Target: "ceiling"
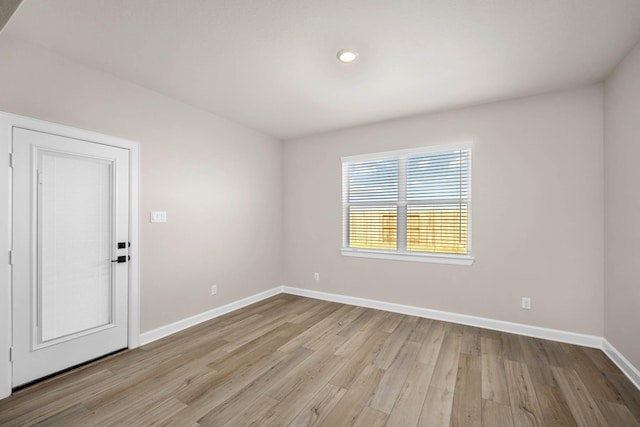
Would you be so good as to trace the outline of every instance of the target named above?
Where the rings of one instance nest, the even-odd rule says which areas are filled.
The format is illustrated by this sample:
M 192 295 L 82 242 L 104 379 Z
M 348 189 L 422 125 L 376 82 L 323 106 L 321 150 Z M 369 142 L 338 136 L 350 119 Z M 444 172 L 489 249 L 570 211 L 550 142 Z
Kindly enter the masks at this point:
M 409 115 L 436 111 L 561 89 L 601 81 L 640 38 L 640 0 L 154 0 L 25 0 L 1 34 L 41 45 L 75 60 L 273 136 L 284 139 Z M 358 61 L 349 64 L 338 63 L 335 53 L 342 48 L 355 48 L 359 53 Z

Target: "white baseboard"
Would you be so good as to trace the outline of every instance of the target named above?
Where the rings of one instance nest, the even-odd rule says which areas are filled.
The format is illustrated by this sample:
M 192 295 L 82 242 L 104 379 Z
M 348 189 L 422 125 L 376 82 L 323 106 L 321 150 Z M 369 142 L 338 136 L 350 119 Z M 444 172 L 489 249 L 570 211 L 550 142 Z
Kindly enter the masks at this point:
M 602 337 L 540 327 L 491 319 L 454 313 L 418 307 L 342 295 L 292 287 L 283 286 L 282 291 L 286 293 L 323 300 L 393 312 L 403 314 L 444 321 L 528 336 L 601 349 L 603 341 Z
M 605 339 L 603 339 L 603 346 L 602 348 L 605 353 L 621 370 L 640 391 L 640 371 L 629 362 L 614 346 Z
M 205 312 L 141 334 L 140 339 L 140 345 L 146 344 L 198 324 L 278 294 L 284 293 L 328 301 L 376 309 L 472 326 L 567 343 L 602 349 L 604 341 L 602 337 L 540 327 L 473 316 L 381 301 L 286 286 L 280 286 Z
M 640 391 L 640 371 L 635 367 L 612 345 L 602 337 L 491 319 L 393 303 L 356 297 L 347 296 L 287 286 L 280 286 L 248 297 L 168 325 L 140 334 L 140 346 L 149 343 L 203 322 L 279 294 L 284 293 L 328 301 L 376 309 L 483 328 L 521 335 L 601 349 L 622 371 Z
M 282 293 L 281 287 L 275 287 L 275 288 L 259 293 L 225 305 L 173 323 L 160 327 L 144 333 L 140 334 L 140 345 L 144 345 L 193 326 L 208 320 L 212 319 L 273 296 Z

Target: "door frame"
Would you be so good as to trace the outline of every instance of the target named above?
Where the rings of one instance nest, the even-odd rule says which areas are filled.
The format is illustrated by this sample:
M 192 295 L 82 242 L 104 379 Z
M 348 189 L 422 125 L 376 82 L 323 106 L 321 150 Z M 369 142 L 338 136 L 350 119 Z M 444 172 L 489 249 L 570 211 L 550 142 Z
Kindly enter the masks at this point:
M 14 127 L 21 128 L 127 149 L 130 157 L 129 168 L 130 181 L 129 186 L 130 193 L 129 232 L 131 241 L 129 271 L 128 343 L 128 349 L 139 347 L 140 337 L 140 294 L 139 281 L 140 277 L 139 254 L 139 143 L 106 135 L 0 111 L 0 163 L 7 165 L 6 173 L 0 173 L 0 225 L 0 248 L 5 247 L 5 256 L 0 249 L 0 258 L 5 257 L 7 263 L 5 273 L 0 273 L 0 399 L 10 396 L 12 392 L 12 363 L 10 359 L 10 350 L 12 343 L 12 269 L 9 258 L 12 230 L 11 215 L 12 205 L 11 159 L 10 152 L 12 145 L 12 131 Z

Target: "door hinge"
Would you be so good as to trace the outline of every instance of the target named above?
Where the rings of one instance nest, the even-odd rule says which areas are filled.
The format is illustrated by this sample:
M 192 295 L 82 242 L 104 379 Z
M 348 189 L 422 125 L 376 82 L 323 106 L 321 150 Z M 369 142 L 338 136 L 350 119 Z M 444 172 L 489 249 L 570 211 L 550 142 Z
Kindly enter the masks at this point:
M 11 250 L 9 250 L 9 265 L 13 265 L 13 251 Z
M 12 353 L 12 347 L 9 347 L 9 361 L 11 362 L 13 361 L 12 356 L 13 356 Z
M 9 167 L 12 168 L 14 167 L 14 158 L 13 153 L 9 153 Z

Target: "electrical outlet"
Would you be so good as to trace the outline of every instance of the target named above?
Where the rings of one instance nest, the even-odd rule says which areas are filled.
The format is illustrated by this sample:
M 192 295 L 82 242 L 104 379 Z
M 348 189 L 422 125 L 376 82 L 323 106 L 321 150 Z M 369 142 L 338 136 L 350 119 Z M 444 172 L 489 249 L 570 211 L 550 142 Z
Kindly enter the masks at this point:
M 531 298 L 529 297 L 522 297 L 521 302 L 521 308 L 523 309 L 530 310 L 531 308 Z
M 216 285 L 212 285 L 211 288 L 211 295 L 216 295 L 217 293 L 217 287 Z
M 314 279 L 315 281 L 319 281 L 320 279 L 320 277 L 319 272 L 315 272 L 314 275 Z
M 150 214 L 150 222 L 155 223 L 163 223 L 167 222 L 167 212 L 165 211 L 151 211 Z

